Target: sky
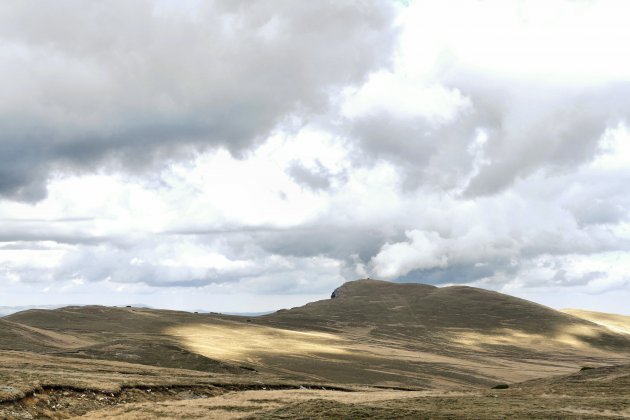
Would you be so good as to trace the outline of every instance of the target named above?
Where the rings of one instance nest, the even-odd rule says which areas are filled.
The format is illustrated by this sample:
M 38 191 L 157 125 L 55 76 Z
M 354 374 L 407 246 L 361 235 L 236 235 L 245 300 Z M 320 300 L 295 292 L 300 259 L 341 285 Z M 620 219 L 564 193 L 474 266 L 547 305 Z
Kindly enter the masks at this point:
M 410 1 L 362 0 L 324 1 L 171 0 L 55 1 L 20 0 L 0 3 L 0 306 L 78 304 L 144 304 L 159 308 L 240 312 L 268 311 L 326 298 L 343 282 L 367 277 L 400 282 L 475 286 L 511 294 L 557 308 L 571 307 L 630 314 L 630 111 L 630 25 L 626 24 L 630 6 L 626 1 Z

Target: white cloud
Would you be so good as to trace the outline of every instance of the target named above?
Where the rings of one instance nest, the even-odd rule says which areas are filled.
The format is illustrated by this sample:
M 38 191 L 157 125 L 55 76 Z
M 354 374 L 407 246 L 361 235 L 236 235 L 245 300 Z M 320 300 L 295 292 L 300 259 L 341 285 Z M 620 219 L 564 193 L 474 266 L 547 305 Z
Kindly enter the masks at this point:
M 446 267 L 448 263 L 448 258 L 446 254 L 441 251 L 441 238 L 436 232 L 424 232 L 415 230 L 406 232 L 406 235 L 409 240 L 405 242 L 384 245 L 379 253 L 372 259 L 375 275 L 379 278 L 394 279 L 403 275 L 407 274 L 411 271 L 417 269 L 439 268 Z
M 421 116 L 437 123 L 445 123 L 451 120 L 460 112 L 470 105 L 469 100 L 461 95 L 457 89 L 452 90 L 438 84 L 427 84 L 426 80 L 414 78 L 402 71 L 396 73 L 388 72 L 374 73 L 367 82 L 358 89 L 352 89 L 345 92 L 345 100 L 342 105 L 343 115 L 350 118 L 372 113 L 385 112 L 405 117 Z

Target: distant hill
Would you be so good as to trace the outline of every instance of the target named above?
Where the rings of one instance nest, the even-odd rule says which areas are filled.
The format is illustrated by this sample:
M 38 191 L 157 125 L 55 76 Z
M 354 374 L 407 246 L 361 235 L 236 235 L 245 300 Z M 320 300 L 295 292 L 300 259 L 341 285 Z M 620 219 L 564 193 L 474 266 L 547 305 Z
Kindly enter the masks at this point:
M 527 332 L 552 333 L 565 326 L 574 325 L 592 325 L 574 317 L 533 302 L 503 294 L 478 288 L 464 286 L 438 287 L 421 284 L 399 284 L 375 280 L 359 280 L 346 283 L 334 291 L 331 299 L 310 303 L 302 307 L 278 312 L 273 316 L 280 318 L 314 317 L 320 319 L 331 319 L 352 323 L 363 322 L 373 325 L 396 326 L 402 323 L 428 329 L 457 328 L 486 330 L 496 328 L 512 328 Z
M 74 306 L 51 310 L 32 309 L 0 318 L 0 349 L 21 350 L 66 356 L 117 361 L 165 367 L 190 369 L 216 374 L 264 374 L 286 379 L 316 382 L 422 388 L 487 386 L 501 382 L 514 382 L 573 372 L 584 366 L 630 363 L 630 336 L 590 321 L 525 300 L 486 290 L 464 286 L 442 287 L 418 284 L 402 284 L 366 279 L 346 283 L 335 290 L 331 298 L 261 316 L 233 316 L 214 313 L 195 313 L 130 307 Z
M 93 332 L 112 333 L 135 332 L 156 333 L 168 326 L 182 322 L 189 321 L 194 315 L 188 312 L 163 310 L 155 310 L 147 308 L 129 306 L 123 307 L 111 307 L 87 305 L 85 306 L 70 306 L 52 310 L 40 309 L 33 309 L 20 312 L 4 317 L 5 320 L 40 328 L 79 332 Z
M 0 319 L 0 340 L 1 348 L 5 350 L 47 351 L 53 349 L 66 349 L 84 346 L 92 344 L 91 340 L 86 340 L 78 337 L 66 334 L 42 329 L 9 321 L 4 319 Z
M 576 309 L 564 309 L 562 312 L 581 318 L 606 327 L 614 332 L 630 334 L 630 316 L 621 315 L 584 310 Z
M 68 305 L 25 305 L 21 306 L 0 306 L 0 317 L 27 310 L 32 309 L 55 309 L 63 307 Z
M 489 335 L 510 333 L 523 337 L 527 336 L 566 341 L 570 338 L 574 340 L 605 348 L 629 345 L 628 337 L 617 334 L 591 321 L 529 301 L 492 291 L 466 286 L 437 287 L 423 284 L 401 284 L 368 279 L 348 282 L 335 290 L 330 299 L 314 302 L 301 307 L 280 311 L 262 318 L 274 324 L 290 328 L 302 328 L 307 325 L 332 331 L 361 326 L 371 326 L 370 335 L 377 337 L 400 337 L 421 338 L 442 336 L 447 332 L 471 335 L 475 333 Z
M 164 333 L 167 329 L 179 325 L 184 325 L 200 321 L 202 316 L 187 312 L 151 309 L 136 307 L 72 306 L 53 310 L 32 309 L 7 316 L 0 320 L 6 323 L 70 337 L 90 343 L 79 348 L 75 346 L 59 346 L 44 340 L 35 345 L 31 341 L 14 334 L 4 340 L 0 334 L 0 349 L 11 349 L 15 347 L 37 351 L 45 350 L 49 353 L 97 359 L 121 361 L 173 368 L 182 368 L 215 372 L 235 373 L 241 371 L 238 367 L 205 357 L 190 351 Z

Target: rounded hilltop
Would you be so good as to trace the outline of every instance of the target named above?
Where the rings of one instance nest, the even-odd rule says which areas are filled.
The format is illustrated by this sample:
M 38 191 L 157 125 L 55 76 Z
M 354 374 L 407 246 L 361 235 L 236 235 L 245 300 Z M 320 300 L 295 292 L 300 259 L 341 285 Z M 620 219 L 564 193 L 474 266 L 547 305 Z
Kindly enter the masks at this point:
M 347 282 L 334 290 L 331 295 L 331 299 L 343 297 L 379 295 L 381 293 L 404 293 L 412 291 L 417 293 L 423 290 L 429 292 L 437 288 L 436 286 L 416 283 L 395 283 L 386 281 L 367 278 Z
M 416 283 L 397 283 L 367 278 L 344 283 L 333 291 L 330 298 L 287 310 L 282 310 L 261 318 L 261 322 L 270 321 L 274 324 L 290 328 L 316 327 L 323 330 L 336 331 L 357 327 L 370 329 L 372 335 L 383 337 L 441 337 L 446 332 L 488 333 L 499 334 L 508 331 L 516 335 L 525 334 L 542 338 L 552 338 L 560 336 L 570 336 L 578 342 L 587 342 L 597 346 L 620 345 L 628 346 L 628 337 L 620 337 L 603 327 L 588 321 L 530 301 L 497 292 L 469 286 L 453 286 L 439 287 L 432 285 Z

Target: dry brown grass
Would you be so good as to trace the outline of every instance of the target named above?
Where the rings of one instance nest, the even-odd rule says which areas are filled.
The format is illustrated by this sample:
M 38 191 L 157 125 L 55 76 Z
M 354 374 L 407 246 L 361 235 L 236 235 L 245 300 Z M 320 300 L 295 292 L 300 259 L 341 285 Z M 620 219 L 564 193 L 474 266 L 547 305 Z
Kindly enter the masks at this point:
M 434 390 L 409 392 L 401 391 L 365 390 L 349 393 L 319 390 L 248 391 L 229 393 L 206 399 L 151 403 L 138 403 L 112 409 L 91 412 L 80 418 L 87 419 L 112 419 L 116 418 L 137 419 L 163 418 L 213 419 L 259 418 L 278 419 L 345 418 L 408 419 L 429 418 L 540 419 L 561 418 L 630 418 L 630 366 L 596 369 L 556 378 L 526 383 L 504 390 L 482 390 L 459 392 Z
M 306 356 L 320 354 L 341 354 L 348 353 L 348 340 L 338 335 L 314 331 L 297 331 L 251 324 L 244 324 L 243 322 L 215 321 L 211 324 L 189 324 L 169 328 L 164 332 L 183 344 L 188 348 L 210 358 L 238 362 L 252 362 L 256 354 L 269 354 Z
M 630 334 L 630 316 L 621 315 L 606 313 L 574 309 L 565 309 L 561 311 L 569 314 L 592 322 L 606 327 L 614 332 Z
M 590 322 L 520 299 L 472 288 L 398 285 L 374 281 L 352 282 L 337 290 L 339 297 L 249 320 L 238 317 L 133 308 L 73 307 L 50 311 L 28 311 L 0 319 L 0 357 L 0 409 L 0 418 L 86 416 L 93 418 L 233 418 L 244 417 L 289 418 L 347 417 L 358 418 L 423 418 L 496 417 L 541 418 L 571 416 L 626 416 L 628 408 L 621 395 L 628 396 L 628 368 L 594 369 L 562 379 L 548 379 L 516 385 L 522 381 L 572 374 L 584 366 L 594 367 L 630 363 L 630 336 L 623 333 L 624 317 L 590 315 Z M 331 391 L 334 387 L 360 388 L 359 392 L 345 393 Z M 511 385 L 507 390 L 489 390 L 499 382 Z M 381 387 L 405 388 L 412 391 L 385 390 Z

